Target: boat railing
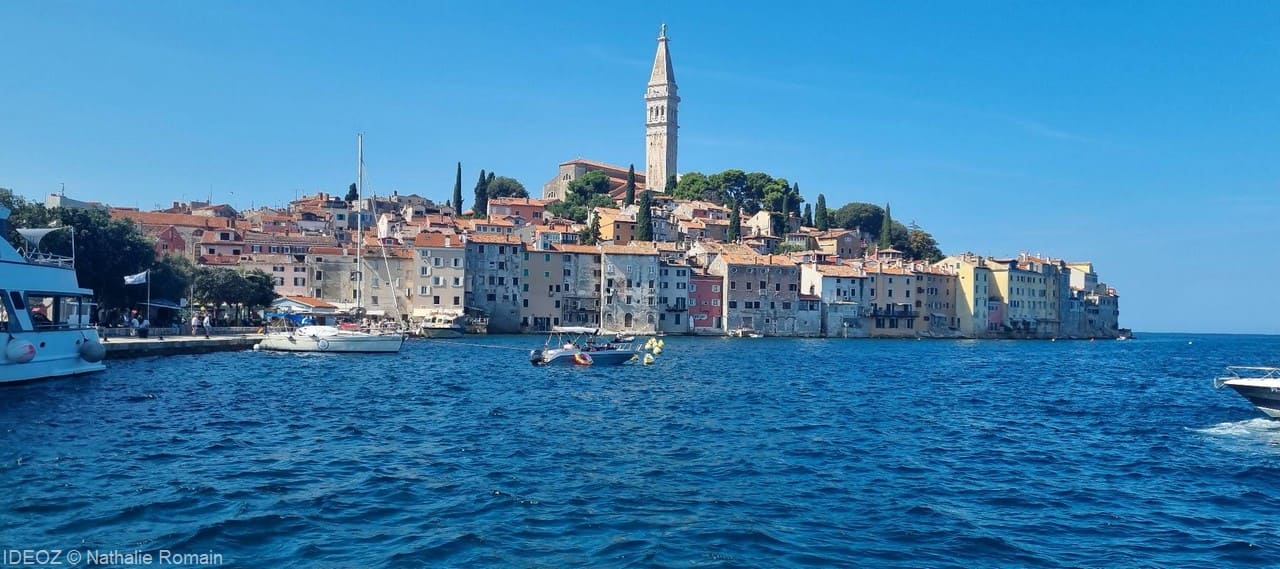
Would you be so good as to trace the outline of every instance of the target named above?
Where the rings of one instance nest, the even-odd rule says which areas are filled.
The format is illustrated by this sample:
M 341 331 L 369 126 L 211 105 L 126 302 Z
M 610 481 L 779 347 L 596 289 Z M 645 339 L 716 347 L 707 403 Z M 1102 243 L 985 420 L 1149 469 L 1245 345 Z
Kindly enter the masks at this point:
M 1224 386 L 1227 381 L 1244 379 L 1249 380 L 1275 380 L 1280 381 L 1280 367 L 1246 366 L 1227 366 L 1223 375 L 1214 379 L 1214 384 L 1216 388 L 1220 388 Z
M 59 255 L 36 249 L 19 249 L 18 252 L 28 263 L 33 264 L 52 266 L 62 268 L 74 269 L 75 260 L 73 256 Z

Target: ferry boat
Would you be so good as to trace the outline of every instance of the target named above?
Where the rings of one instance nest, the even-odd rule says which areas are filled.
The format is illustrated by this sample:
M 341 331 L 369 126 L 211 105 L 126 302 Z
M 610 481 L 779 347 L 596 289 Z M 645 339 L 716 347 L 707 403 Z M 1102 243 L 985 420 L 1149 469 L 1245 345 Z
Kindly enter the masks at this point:
M 596 328 L 584 327 L 553 327 L 544 346 L 530 352 L 529 359 L 534 366 L 563 365 L 589 366 L 594 365 L 621 365 L 639 358 L 639 351 L 633 347 L 631 342 L 621 341 L 616 337 L 607 338 L 599 336 L 599 332 Z
M 21 252 L 0 236 L 0 270 L 5 275 L 0 287 L 0 332 L 4 333 L 4 348 L 0 358 L 0 383 L 24 381 L 90 373 L 104 370 L 105 349 L 95 328 L 89 325 L 89 315 L 94 291 L 79 287 L 74 267 L 74 243 L 70 258 L 40 251 L 39 242 L 44 236 L 58 229 L 19 229 L 20 233 L 29 244 Z M 9 210 L 0 205 L 0 235 L 7 232 Z
M 1230 387 L 1269 417 L 1274 418 L 1280 418 L 1280 367 L 1228 366 L 1223 375 L 1214 379 L 1215 388 Z

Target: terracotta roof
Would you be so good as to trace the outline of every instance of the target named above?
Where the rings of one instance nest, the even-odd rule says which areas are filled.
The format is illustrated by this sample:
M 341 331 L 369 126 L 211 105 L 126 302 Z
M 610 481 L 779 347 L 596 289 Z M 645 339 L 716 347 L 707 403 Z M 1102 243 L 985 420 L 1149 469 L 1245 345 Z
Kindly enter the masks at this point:
M 354 251 L 343 247 L 311 247 L 309 250 L 309 254 L 316 255 L 347 255 L 349 254 L 354 255 Z
M 145 225 L 171 225 L 179 227 L 192 227 L 208 229 L 220 229 L 230 227 L 232 220 L 223 217 L 154 212 L 143 212 L 135 210 L 113 209 L 109 212 L 111 218 L 124 218 Z
M 288 295 L 281 298 L 293 301 L 315 308 L 335 308 L 337 307 L 323 300 L 312 297 L 302 296 L 296 296 Z
M 601 250 L 597 246 L 587 245 L 565 244 L 551 244 L 551 250 L 566 253 L 591 254 L 600 254 Z
M 200 240 L 201 244 L 225 244 L 229 245 L 238 244 L 243 244 L 243 236 L 234 230 L 228 230 L 232 238 L 227 240 L 219 239 L 221 230 L 207 231 L 202 235 Z
M 413 243 L 414 247 L 457 248 L 465 247 L 461 236 L 437 232 L 423 232 L 415 236 Z
M 726 252 L 721 255 L 727 264 L 740 265 L 767 266 L 777 266 L 796 267 L 795 263 L 785 256 L 779 255 L 764 255 L 752 254 L 730 253 Z
M 856 278 L 865 276 L 865 272 L 859 268 L 843 264 L 816 264 L 815 269 L 824 276 L 839 277 Z
M 605 254 L 614 255 L 658 255 L 659 251 L 655 248 L 641 245 L 627 244 L 629 245 L 619 245 L 605 244 L 600 246 L 601 252 Z
M 498 197 L 488 200 L 488 206 L 499 205 L 527 205 L 541 207 L 558 200 L 539 199 L 535 198 Z
M 467 236 L 467 241 L 485 244 L 521 244 L 522 242 L 517 235 L 498 235 L 486 233 L 473 233 Z

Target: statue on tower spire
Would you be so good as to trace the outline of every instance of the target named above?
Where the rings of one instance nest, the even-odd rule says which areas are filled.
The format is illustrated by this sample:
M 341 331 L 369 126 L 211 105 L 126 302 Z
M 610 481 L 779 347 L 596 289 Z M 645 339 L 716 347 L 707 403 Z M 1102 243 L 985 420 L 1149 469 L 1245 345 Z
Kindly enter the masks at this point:
M 661 24 L 660 29 L 660 34 L 659 39 L 661 39 L 666 37 L 666 26 L 665 22 Z

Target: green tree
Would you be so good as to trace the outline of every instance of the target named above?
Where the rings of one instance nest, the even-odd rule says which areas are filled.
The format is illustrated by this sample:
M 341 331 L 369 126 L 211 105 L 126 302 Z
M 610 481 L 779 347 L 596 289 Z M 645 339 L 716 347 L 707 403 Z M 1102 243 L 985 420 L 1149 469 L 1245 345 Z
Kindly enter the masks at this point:
M 707 176 L 698 172 L 689 172 L 681 176 L 672 195 L 676 199 L 706 201 L 718 204 L 725 203 L 724 196 L 714 187 L 710 183 Z
M 789 196 L 784 193 L 781 197 L 781 203 L 779 208 L 771 214 L 771 222 L 773 226 L 774 235 L 778 237 L 784 237 L 789 228 L 789 219 L 790 211 Z
M 487 199 L 486 192 L 487 184 L 486 171 L 481 169 L 474 191 L 473 210 L 473 217 L 477 217 L 482 218 L 487 216 Z
M 867 235 L 874 235 L 879 233 L 884 219 L 884 210 L 878 206 L 873 204 L 857 202 L 853 202 L 844 205 L 828 214 L 828 220 L 831 227 L 847 229 L 858 229 Z
M 664 193 L 670 195 L 678 185 L 678 180 L 677 176 L 673 173 L 668 176 L 664 188 Z
M 351 203 L 357 201 L 359 198 L 359 193 L 358 188 L 356 183 L 350 183 L 344 202 Z
M 880 235 L 878 243 L 879 248 L 884 249 L 892 246 L 892 236 L 891 232 L 892 226 L 892 219 L 888 203 L 886 205 L 884 211 L 884 215 L 880 230 Z
M 590 224 L 580 233 L 583 244 L 588 245 L 595 245 L 598 243 L 600 234 L 600 226 L 599 217 L 597 216 L 592 219 Z
M 615 207 L 616 203 L 608 195 L 610 181 L 607 175 L 599 171 L 591 171 L 577 178 L 569 183 L 563 200 L 548 205 L 546 209 L 555 216 L 570 219 L 580 223 L 585 222 L 591 209 L 598 207 Z
M 635 239 L 639 241 L 653 241 L 653 226 L 651 214 L 652 206 L 652 192 L 646 190 L 642 192 L 638 205 L 638 211 L 636 215 L 636 228 Z
M 812 209 L 810 204 L 805 204 L 804 208 L 804 212 L 802 216 L 802 224 L 806 227 L 812 227 L 814 226 Z
M 741 219 L 740 210 L 735 202 L 730 202 L 729 206 L 730 210 L 730 215 L 726 238 L 726 242 L 735 242 L 740 238 L 741 230 Z
M 635 203 L 636 182 L 635 177 L 634 165 L 632 164 L 629 168 L 626 181 L 623 205 L 630 205 Z
M 200 267 L 195 272 L 192 287 L 193 297 L 196 302 L 207 305 L 220 306 L 224 304 L 238 308 L 233 316 L 240 317 L 244 315 L 239 308 L 250 309 L 268 306 L 276 296 L 271 276 L 260 270 L 244 271 L 218 267 Z
M 913 224 L 908 230 L 906 240 L 906 250 L 912 258 L 921 259 L 925 260 L 931 263 L 936 262 L 942 259 L 943 255 L 935 239 L 927 232 Z
M 820 231 L 825 231 L 829 230 L 830 224 L 829 215 L 824 195 L 820 193 L 818 196 L 814 214 L 814 226 Z
M 451 205 L 455 213 L 461 213 L 463 201 L 462 192 L 462 172 L 461 163 L 458 161 L 456 170 L 455 183 L 451 203 Z
M 530 195 L 523 185 L 515 179 L 508 177 L 495 177 L 491 171 L 486 188 L 486 206 L 489 199 L 503 197 L 526 198 Z

